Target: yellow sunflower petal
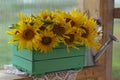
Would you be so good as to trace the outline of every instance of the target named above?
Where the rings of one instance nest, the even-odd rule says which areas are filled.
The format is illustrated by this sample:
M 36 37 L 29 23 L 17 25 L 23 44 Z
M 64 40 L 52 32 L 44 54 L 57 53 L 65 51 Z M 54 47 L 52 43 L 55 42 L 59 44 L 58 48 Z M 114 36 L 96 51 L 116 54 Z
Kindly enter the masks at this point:
M 38 42 L 39 42 L 38 46 L 39 44 L 39 48 L 42 52 L 46 53 L 52 50 L 52 48 L 58 45 L 58 41 L 54 34 L 52 32 L 48 31 L 45 31 L 43 32 L 39 35 L 40 39 Z

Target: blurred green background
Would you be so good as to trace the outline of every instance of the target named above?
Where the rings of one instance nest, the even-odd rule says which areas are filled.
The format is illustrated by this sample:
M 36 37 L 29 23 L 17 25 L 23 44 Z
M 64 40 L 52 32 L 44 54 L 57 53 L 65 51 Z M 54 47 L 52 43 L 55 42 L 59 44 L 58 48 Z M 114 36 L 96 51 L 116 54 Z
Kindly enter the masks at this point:
M 53 1 L 49 0 L 13 0 L 15 1 L 11 0 L 0 0 L 0 38 L 1 36 L 0 41 L 0 65 L 7 64 L 11 63 L 12 52 L 11 49 L 11 45 L 8 45 L 7 42 L 9 41 L 10 37 L 10 36 L 5 33 L 9 26 L 11 26 L 11 24 L 16 23 L 19 18 L 18 14 L 21 13 L 28 14 L 26 15 L 35 14 L 39 14 L 40 11 L 48 8 L 51 12 L 52 9 L 52 11 L 56 9 L 61 9 L 65 11 L 69 11 L 74 8 L 75 8 L 77 4 L 77 0 L 76 1 L 72 0 L 51 0 Z
M 25 14 L 38 14 L 40 11 L 41 10 L 48 8 L 50 10 L 55 10 L 55 8 L 57 9 L 61 9 L 65 11 L 69 11 L 74 8 L 76 8 L 78 4 L 78 0 L 0 0 L 0 66 L 1 66 L 5 64 L 10 64 L 12 59 L 12 54 L 11 45 L 8 45 L 7 42 L 9 41 L 10 37 L 11 36 L 9 36 L 4 32 L 9 28 L 7 27 L 14 23 L 19 19 L 18 14 L 19 13 L 21 12 Z M 120 80 L 120 43 L 113 42 L 113 61 L 112 65 L 113 73 L 112 71 L 113 80 Z M 120 38 L 120 34 L 119 36 L 120 28 L 120 19 L 115 19 L 114 22 L 114 34 L 119 40 Z M 120 0 L 116 0 L 115 3 L 115 7 L 120 7 Z

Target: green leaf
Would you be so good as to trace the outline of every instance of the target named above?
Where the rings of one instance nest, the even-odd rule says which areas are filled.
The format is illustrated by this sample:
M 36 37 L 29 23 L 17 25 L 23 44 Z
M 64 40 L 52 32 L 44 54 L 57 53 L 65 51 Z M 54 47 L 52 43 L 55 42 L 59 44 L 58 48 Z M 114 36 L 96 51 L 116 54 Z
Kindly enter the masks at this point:
M 46 25 L 53 24 L 55 22 L 51 21 L 46 21 L 48 20 L 44 21 L 42 19 L 42 22 Z
M 13 29 L 20 27 L 18 24 L 13 24 L 8 28 Z

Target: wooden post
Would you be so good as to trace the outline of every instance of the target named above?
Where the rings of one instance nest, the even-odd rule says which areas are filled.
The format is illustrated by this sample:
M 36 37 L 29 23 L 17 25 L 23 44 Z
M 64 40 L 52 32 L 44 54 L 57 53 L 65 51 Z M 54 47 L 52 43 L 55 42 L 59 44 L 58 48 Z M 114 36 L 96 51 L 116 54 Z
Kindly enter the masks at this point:
M 114 8 L 114 18 L 120 18 L 120 8 Z
M 100 15 L 103 21 L 103 33 L 104 31 L 103 36 L 102 43 L 104 44 L 108 39 L 109 38 L 109 34 L 113 34 L 113 29 L 114 15 L 114 0 L 100 0 Z M 111 44 L 102 57 L 99 62 L 100 63 L 104 65 L 105 67 L 106 75 L 103 76 L 104 80 L 112 80 L 112 44 Z
M 88 11 L 90 17 L 100 17 L 102 18 L 103 32 L 103 40 L 102 38 L 101 42 L 103 45 L 109 38 L 109 34 L 113 34 L 113 23 L 114 19 L 113 21 L 114 17 L 114 0 L 84 0 L 83 9 L 84 11 Z M 97 79 L 95 77 L 95 79 L 96 80 L 111 80 L 112 78 L 112 42 L 110 45 L 102 56 L 98 62 L 98 63 L 104 67 L 105 68 L 101 70 L 101 72 L 105 72 L 105 74 L 103 74 L 99 77 L 97 77 Z M 89 68 L 88 73 L 92 71 L 93 70 L 94 74 L 97 73 L 94 69 L 98 69 L 97 68 L 93 68 L 91 69 L 90 70 Z M 81 76 L 79 74 L 87 70 L 88 69 L 84 70 L 78 74 L 78 78 L 79 77 Z M 79 78 L 78 80 L 83 80 Z M 92 80 L 90 79 L 88 79 L 90 80 Z
M 84 3 L 84 0 L 78 0 L 78 7 L 79 11 L 83 11 L 84 9 L 84 5 L 83 7 Z
M 95 18 L 100 16 L 100 0 L 84 0 L 84 6 L 83 4 L 84 8 L 84 11 L 88 11 L 90 17 L 94 17 Z

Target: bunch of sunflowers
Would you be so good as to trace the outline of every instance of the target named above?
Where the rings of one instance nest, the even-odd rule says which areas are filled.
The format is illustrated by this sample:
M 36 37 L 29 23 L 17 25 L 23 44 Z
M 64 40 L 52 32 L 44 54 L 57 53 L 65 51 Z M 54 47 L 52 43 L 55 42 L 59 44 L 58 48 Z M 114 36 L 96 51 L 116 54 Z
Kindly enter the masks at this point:
M 14 24 L 9 28 L 11 29 L 6 32 L 11 35 L 12 35 L 12 39 L 8 42 L 17 44 L 18 49 L 25 49 L 25 48 L 29 50 L 36 50 L 41 51 L 46 53 L 50 51 L 55 47 L 62 43 L 63 44 L 65 45 L 68 52 L 69 52 L 69 47 L 75 48 L 76 49 L 80 49 L 75 45 L 84 45 L 87 47 L 98 48 L 100 47 L 100 43 L 98 41 L 94 41 L 96 40 L 94 39 L 99 37 L 98 31 L 96 26 L 97 26 L 96 20 L 92 18 L 88 18 L 83 12 L 79 12 L 76 10 L 72 10 L 72 12 L 66 12 L 59 10 L 54 11 L 56 12 L 50 12 L 48 10 L 42 11 L 41 10 L 40 14 L 36 15 L 30 15 L 30 16 L 22 14 L 22 13 L 19 14 L 20 18 L 18 22 Z

